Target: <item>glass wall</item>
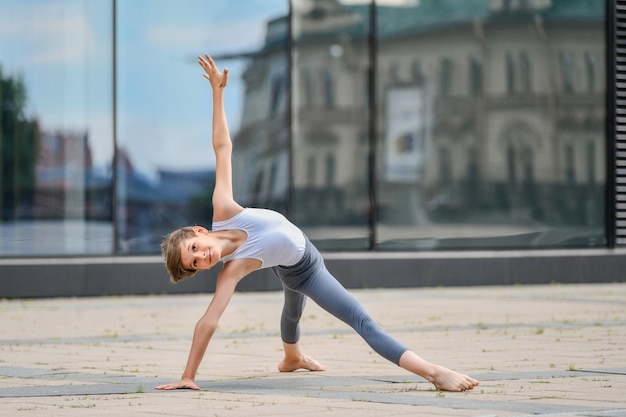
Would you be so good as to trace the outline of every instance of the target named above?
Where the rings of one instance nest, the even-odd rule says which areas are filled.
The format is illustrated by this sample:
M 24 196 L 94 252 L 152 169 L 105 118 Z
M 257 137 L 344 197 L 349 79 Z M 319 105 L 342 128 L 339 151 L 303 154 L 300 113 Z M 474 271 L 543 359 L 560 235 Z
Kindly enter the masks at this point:
M 293 162 L 293 218 L 321 249 L 368 249 L 370 245 L 370 137 L 370 75 L 372 67 L 370 54 L 371 6 L 367 4 L 348 6 L 337 1 L 294 1 L 292 5 L 292 46 Z
M 380 129 L 377 187 L 379 220 L 376 232 L 378 247 L 393 249 L 579 247 L 606 245 L 604 226 L 604 203 L 606 159 L 605 112 L 605 0 L 536 0 L 409 0 L 402 2 L 377 1 L 377 112 Z
M 211 144 L 211 93 L 196 62 L 198 53 L 211 52 L 220 67 L 230 68 L 225 107 L 234 144 L 234 196 L 243 205 L 273 208 L 290 216 L 322 250 L 403 250 L 586 247 L 605 246 L 606 97 L 605 0 L 243 0 L 224 2 L 160 0 L 0 0 L 0 257 L 133 254 L 158 254 L 161 237 L 176 227 L 191 224 L 210 225 L 214 166 Z
M 0 256 L 28 256 L 82 254 L 111 254 L 113 240 L 112 207 L 112 164 L 113 152 L 112 129 L 112 9 L 110 0 L 42 0 L 22 1 L 0 0 L 0 184 Z

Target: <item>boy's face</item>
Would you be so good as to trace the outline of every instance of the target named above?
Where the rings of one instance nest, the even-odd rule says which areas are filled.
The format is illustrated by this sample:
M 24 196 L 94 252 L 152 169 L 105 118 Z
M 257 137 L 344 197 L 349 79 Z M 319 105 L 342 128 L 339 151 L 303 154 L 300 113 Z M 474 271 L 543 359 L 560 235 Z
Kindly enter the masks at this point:
M 205 228 L 198 226 L 194 226 L 193 229 L 195 233 L 194 237 L 184 240 L 180 245 L 182 266 L 188 270 L 204 270 L 209 269 L 219 262 L 221 255 L 216 238 Z

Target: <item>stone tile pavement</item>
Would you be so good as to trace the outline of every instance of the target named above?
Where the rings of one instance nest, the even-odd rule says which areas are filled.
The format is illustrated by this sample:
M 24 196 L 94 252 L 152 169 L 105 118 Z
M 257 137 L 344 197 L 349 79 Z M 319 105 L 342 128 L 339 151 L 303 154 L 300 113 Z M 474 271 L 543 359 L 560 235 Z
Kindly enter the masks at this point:
M 310 301 L 302 321 L 303 336 L 301 342 L 306 352 L 328 366 L 327 372 L 281 374 L 275 370 L 282 351 L 277 325 L 282 305 L 281 292 L 237 293 L 223 318 L 196 378 L 201 391 L 155 391 L 154 386 L 178 379 L 184 367 L 195 322 L 207 307 L 212 294 L 0 300 L 0 416 L 320 416 L 396 417 L 413 416 L 626 416 L 626 284 L 588 284 L 449 288 L 373 289 L 352 291 L 387 331 L 427 359 L 481 379 L 481 385 L 467 393 L 438 392 L 427 382 L 381 359 L 351 330 Z

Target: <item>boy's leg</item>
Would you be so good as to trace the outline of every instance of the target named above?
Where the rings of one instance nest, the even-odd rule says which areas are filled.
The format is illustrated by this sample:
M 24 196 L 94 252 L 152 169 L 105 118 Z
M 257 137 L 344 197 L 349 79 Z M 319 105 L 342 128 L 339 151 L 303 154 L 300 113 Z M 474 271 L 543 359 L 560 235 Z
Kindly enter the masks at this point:
M 302 290 L 321 307 L 353 327 L 377 353 L 407 370 L 423 377 L 435 385 L 437 389 L 449 391 L 461 391 L 470 390 L 479 384 L 478 380 L 441 366 L 430 363 L 405 347 L 389 335 L 378 325 L 371 318 L 357 299 L 342 286 L 324 267 L 310 279 Z
M 381 356 L 398 365 L 401 357 L 408 348 L 385 332 L 372 318 L 362 305 L 326 268 L 322 267 L 299 289 L 322 308 L 350 326 Z
M 300 335 L 299 324 L 306 302 L 306 296 L 295 291 L 289 289 L 283 285 L 284 293 L 284 304 L 281 319 L 281 335 L 285 356 L 278 366 L 279 371 L 284 372 L 290 372 L 299 369 L 305 369 L 313 371 L 324 371 L 325 367 L 313 359 L 303 354 L 298 343 Z
M 306 296 L 298 292 L 291 290 L 284 285 L 283 284 L 284 298 L 284 303 L 282 312 L 280 326 L 282 341 L 289 344 L 294 344 L 298 342 L 300 337 L 299 321 L 300 321 L 306 302 Z

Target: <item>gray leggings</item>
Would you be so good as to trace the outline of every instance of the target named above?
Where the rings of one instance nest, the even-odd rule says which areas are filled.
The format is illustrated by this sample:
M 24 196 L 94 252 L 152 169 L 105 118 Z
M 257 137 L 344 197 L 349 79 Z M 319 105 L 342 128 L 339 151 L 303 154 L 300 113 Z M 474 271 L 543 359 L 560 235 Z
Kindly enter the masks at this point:
M 278 266 L 273 268 L 274 273 L 279 277 L 283 285 L 285 299 L 281 319 L 281 338 L 286 343 L 293 344 L 298 342 L 300 335 L 299 322 L 308 296 L 322 308 L 349 325 L 381 356 L 398 365 L 401 356 L 408 349 L 385 332 L 370 316 L 358 300 L 344 288 L 326 268 L 322 257 L 312 243 L 307 239 L 307 246 L 302 259 L 296 264 L 290 267 Z

